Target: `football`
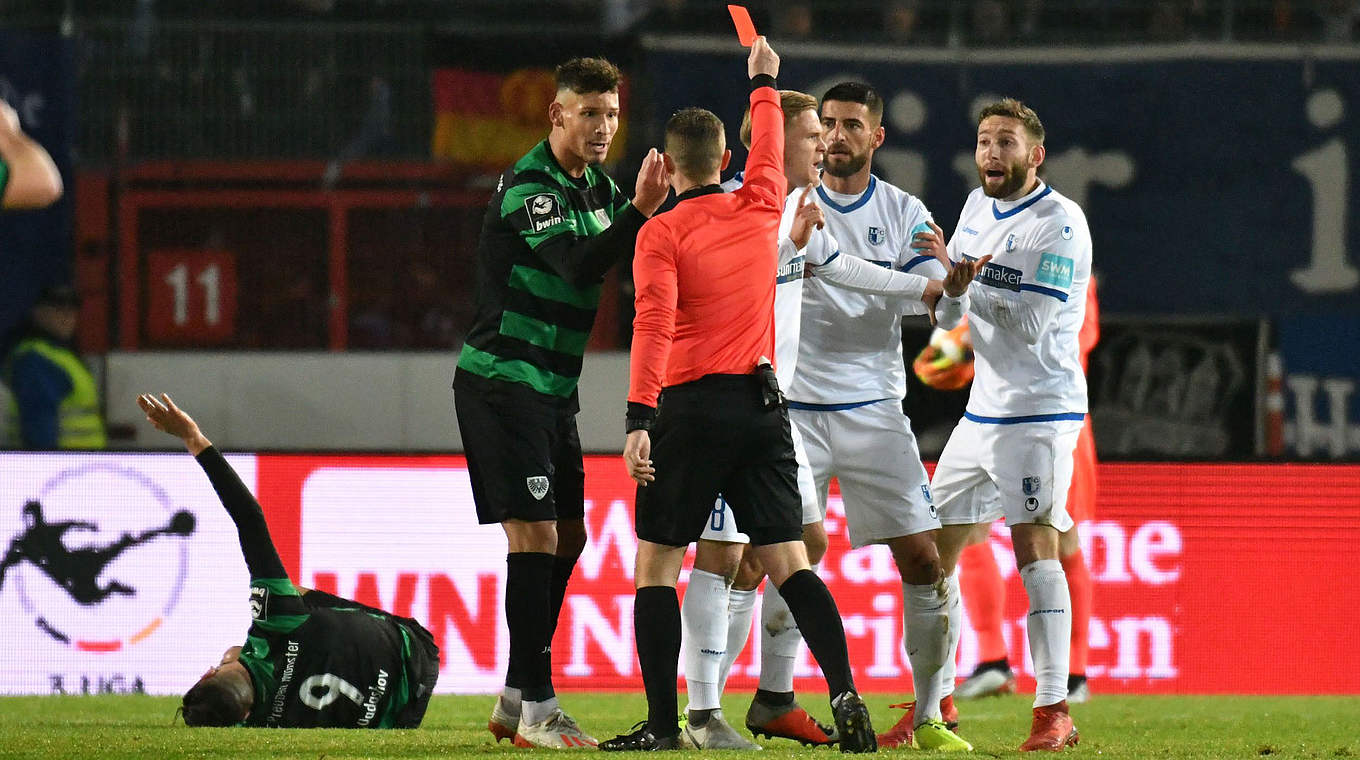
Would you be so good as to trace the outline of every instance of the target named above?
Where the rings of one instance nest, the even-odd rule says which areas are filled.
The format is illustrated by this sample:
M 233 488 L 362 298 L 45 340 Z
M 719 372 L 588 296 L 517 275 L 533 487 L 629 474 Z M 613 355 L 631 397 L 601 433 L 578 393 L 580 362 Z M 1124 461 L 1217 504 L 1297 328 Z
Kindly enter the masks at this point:
M 926 385 L 941 390 L 956 390 L 964 387 L 972 380 L 974 372 L 974 358 L 966 319 L 952 330 L 934 329 L 928 345 L 919 352 L 913 362 L 913 369 L 918 378 Z

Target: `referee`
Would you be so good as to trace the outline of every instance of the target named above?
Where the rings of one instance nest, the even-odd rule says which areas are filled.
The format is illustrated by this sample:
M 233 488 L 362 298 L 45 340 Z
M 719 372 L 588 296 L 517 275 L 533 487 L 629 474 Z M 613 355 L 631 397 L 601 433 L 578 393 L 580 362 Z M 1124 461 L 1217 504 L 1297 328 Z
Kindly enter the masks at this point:
M 556 99 L 549 105 L 550 134 L 501 176 L 484 218 L 477 255 L 477 300 L 474 321 L 461 352 L 452 384 L 479 523 L 500 523 L 508 540 L 505 601 L 511 648 L 504 689 L 493 708 L 488 727 L 497 740 L 510 737 L 516 745 L 561 748 L 596 744 L 558 705 L 551 682 L 550 647 L 568 580 L 585 543 L 583 462 L 575 416 L 579 409 L 577 390 L 583 355 L 598 306 L 604 273 L 617 261 L 631 255 L 638 230 L 670 192 L 665 166 L 655 149 L 644 159 L 631 203 L 600 168 L 619 126 L 619 71 L 612 63 L 598 58 L 577 58 L 558 66 Z
M 742 188 L 724 194 L 717 181 L 729 158 L 721 121 L 709 111 L 693 108 L 680 111 L 667 122 L 665 162 L 673 168 L 677 207 L 642 226 L 635 256 L 636 309 L 624 460 L 639 487 L 636 506 L 638 543 L 634 615 L 635 639 L 648 702 L 648 719 L 633 732 L 600 744 L 604 750 L 649 750 L 678 747 L 676 679 L 681 635 L 680 611 L 675 586 L 687 545 L 699 538 L 717 495 L 723 493 L 758 559 L 782 595 L 827 679 L 843 752 L 872 752 L 877 748 L 867 709 L 854 689 L 840 614 L 824 583 L 810 570 L 804 545 L 794 449 L 784 400 L 768 358 L 774 355 L 774 304 L 778 230 L 785 202 L 783 117 L 775 84 L 780 59 L 760 36 L 748 59 L 753 136 Z

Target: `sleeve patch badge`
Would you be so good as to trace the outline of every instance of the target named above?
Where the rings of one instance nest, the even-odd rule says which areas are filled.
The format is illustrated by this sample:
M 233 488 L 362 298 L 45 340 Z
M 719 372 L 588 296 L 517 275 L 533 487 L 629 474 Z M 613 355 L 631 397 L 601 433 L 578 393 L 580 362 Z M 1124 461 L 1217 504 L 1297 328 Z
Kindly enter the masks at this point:
M 250 607 L 253 620 L 261 620 L 268 617 L 268 610 L 270 593 L 268 589 L 254 585 L 251 589 Z
M 526 198 L 525 207 L 528 214 L 533 232 L 540 232 L 554 225 L 564 221 L 558 198 L 550 193 L 542 193 Z
M 1073 259 L 1052 253 L 1046 252 L 1041 254 L 1035 278 L 1038 283 L 1065 290 L 1070 289 L 1073 281 Z

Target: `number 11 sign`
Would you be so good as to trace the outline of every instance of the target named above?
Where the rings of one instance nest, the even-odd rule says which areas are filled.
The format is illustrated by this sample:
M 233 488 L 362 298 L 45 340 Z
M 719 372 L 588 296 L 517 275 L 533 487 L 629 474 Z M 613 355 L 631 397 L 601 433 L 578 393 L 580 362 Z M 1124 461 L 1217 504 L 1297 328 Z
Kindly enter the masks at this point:
M 144 315 L 144 334 L 149 344 L 160 346 L 216 346 L 231 343 L 235 336 L 236 297 L 237 289 L 234 254 L 228 251 L 205 249 L 164 249 L 148 252 L 146 260 L 146 279 L 144 289 L 147 299 Z

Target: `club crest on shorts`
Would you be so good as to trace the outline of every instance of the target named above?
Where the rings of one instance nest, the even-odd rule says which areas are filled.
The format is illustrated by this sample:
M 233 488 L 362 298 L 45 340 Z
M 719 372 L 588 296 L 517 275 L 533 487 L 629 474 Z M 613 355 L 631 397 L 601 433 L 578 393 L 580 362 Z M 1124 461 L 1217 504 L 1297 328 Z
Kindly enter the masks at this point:
M 526 479 L 527 486 L 530 493 L 536 500 L 542 500 L 549 490 L 549 481 L 547 476 L 531 476 Z
M 886 240 L 886 233 L 884 228 L 875 226 L 868 226 L 867 239 L 871 245 L 882 245 Z
M 1041 486 L 1041 478 L 1038 476 L 1031 476 L 1022 478 L 1022 488 L 1025 495 L 1030 496 L 1039 493 Z

